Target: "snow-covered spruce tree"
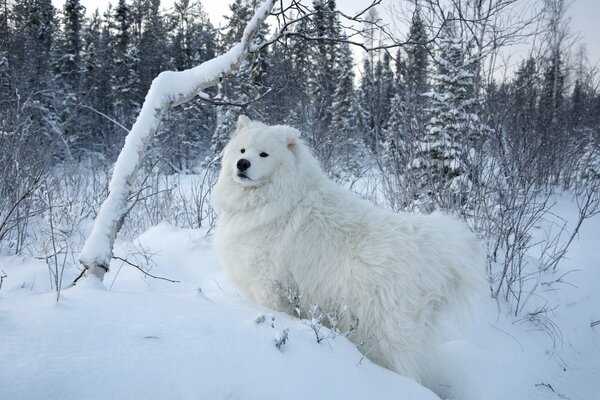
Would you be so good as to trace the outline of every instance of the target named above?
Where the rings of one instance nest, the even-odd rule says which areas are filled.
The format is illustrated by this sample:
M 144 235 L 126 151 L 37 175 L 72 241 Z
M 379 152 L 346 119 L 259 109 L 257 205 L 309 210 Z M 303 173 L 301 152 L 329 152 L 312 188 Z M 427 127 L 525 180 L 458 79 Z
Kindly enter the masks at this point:
M 312 68 L 311 61 L 309 56 L 312 48 L 312 43 L 302 37 L 301 35 L 311 31 L 312 28 L 309 19 L 304 18 L 294 27 L 292 27 L 293 32 L 299 34 L 296 36 L 291 36 L 288 40 L 287 48 L 291 63 L 290 68 L 286 73 L 287 82 L 289 89 L 284 97 L 289 105 L 287 114 L 285 120 L 289 124 L 298 128 L 303 132 L 308 132 L 309 126 L 309 121 L 310 99 L 308 86 L 308 82 L 311 68 Z
M 114 11 L 113 24 L 112 28 L 115 32 L 114 36 L 111 34 L 113 62 L 113 74 L 111 77 L 111 84 L 114 95 L 114 118 L 126 127 L 131 125 L 138 111 L 142 99 L 142 95 L 140 91 L 141 84 L 139 74 L 139 52 L 138 43 L 134 42 L 131 28 L 132 22 L 132 16 L 130 7 L 125 0 L 119 0 L 118 4 Z
M 253 54 L 243 60 L 241 64 L 234 73 L 224 78 L 219 86 L 219 99 L 225 103 L 232 102 L 243 104 L 259 97 L 262 92 L 266 91 L 265 83 L 268 66 L 265 53 Z M 222 47 L 225 48 L 239 41 L 243 33 L 245 27 L 257 5 L 255 1 L 249 0 L 235 0 L 230 6 L 231 15 L 227 17 L 226 32 L 222 39 Z M 217 107 L 217 121 L 216 128 L 213 134 L 211 149 L 214 155 L 218 155 L 228 141 L 231 132 L 242 110 L 239 106 L 225 104 Z M 263 43 L 268 32 L 268 26 L 262 25 L 254 38 L 254 44 Z M 255 118 L 263 119 L 259 114 Z
M 369 136 L 367 141 L 372 152 L 377 155 L 380 155 L 382 145 L 385 140 L 383 131 L 388 122 L 391 106 L 391 101 L 394 95 L 394 76 L 391 67 L 391 58 L 389 53 L 385 52 L 382 57 L 378 57 L 375 65 L 373 77 L 373 83 L 371 93 L 371 98 L 365 97 L 365 100 L 370 100 L 370 104 L 366 102 L 365 107 L 369 109 L 368 113 L 371 117 L 371 123 L 372 125 L 368 131 Z M 364 85 L 371 83 L 367 80 Z
M 371 152 L 378 157 L 382 155 L 382 147 L 386 141 L 385 134 L 385 130 L 392 112 L 392 102 L 395 92 L 395 86 L 393 73 L 390 67 L 390 56 L 386 53 L 382 60 L 377 61 L 373 71 L 370 61 L 367 57 L 363 61 L 363 67 L 361 71 L 362 76 L 357 96 L 358 102 L 358 113 L 359 123 L 363 136 L 364 143 Z
M 79 104 L 83 100 L 84 92 L 82 79 L 84 71 L 82 58 L 83 48 L 83 42 L 82 38 L 85 19 L 84 13 L 85 9 L 78 0 L 67 0 L 63 8 L 61 22 L 61 29 L 56 36 L 53 49 L 58 86 L 55 94 L 58 105 L 57 109 L 61 123 L 61 127 L 64 143 L 68 144 L 68 154 L 77 155 L 83 145 L 88 139 L 83 127 L 85 114 Z
M 335 145 L 329 133 L 332 118 L 331 107 L 339 76 L 338 64 L 340 57 L 339 43 L 340 29 L 336 11 L 336 5 L 334 0 L 313 0 L 314 14 L 312 20 L 316 37 L 323 38 L 315 44 L 310 55 L 311 67 L 308 83 L 308 87 L 311 103 L 310 110 L 313 123 L 308 132 L 309 142 L 316 154 L 326 167 L 331 166 L 331 162 L 335 149 Z
M 377 92 L 376 104 L 377 108 L 375 119 L 376 128 L 378 132 L 377 136 L 382 140 L 382 132 L 388 121 L 391 107 L 391 101 L 395 93 L 395 81 L 394 74 L 391 67 L 391 57 L 389 53 L 385 52 L 380 60 L 378 60 L 375 70 L 375 85 Z
M 375 85 L 375 67 L 377 51 L 369 51 L 363 58 L 362 68 L 359 69 L 360 77 L 360 81 L 357 92 L 358 114 L 358 118 L 360 129 L 364 143 L 371 153 L 375 154 L 377 145 L 376 141 L 375 126 L 376 111 L 375 108 L 376 90 Z M 376 9 L 372 8 L 367 14 L 364 23 L 364 42 L 368 49 L 376 46 L 376 24 L 380 18 Z
M 215 112 L 214 107 L 208 106 L 197 98 L 192 100 L 182 110 L 166 115 L 162 127 L 155 137 L 156 145 L 156 151 L 155 158 L 163 158 L 171 170 L 178 171 L 190 171 L 206 158 L 212 155 L 210 148 L 211 137 L 215 129 Z M 184 70 L 190 68 L 214 57 L 216 52 L 216 31 L 210 21 L 200 0 L 181 0 L 174 3 L 173 11 L 166 16 L 169 26 L 175 27 L 168 36 L 170 45 L 168 51 L 173 67 L 177 70 Z M 215 91 L 208 87 L 206 94 L 214 95 Z
M 25 2 L 14 2 L 12 10 L 13 28 L 11 38 L 9 54 L 9 64 L 11 73 L 12 89 L 9 94 L 15 100 L 21 99 L 19 106 L 19 115 L 26 118 L 28 126 L 19 139 L 25 141 L 31 154 L 36 154 L 35 150 L 43 149 L 47 155 L 47 146 L 56 142 L 58 118 L 55 108 L 56 100 L 55 96 L 57 84 L 55 75 L 51 67 L 52 53 L 57 25 L 54 8 L 50 0 L 32 0 Z M 17 131 L 16 127 L 11 127 L 8 131 Z
M 381 151 L 381 145 L 383 141 L 383 131 L 389 117 L 391 102 L 394 92 L 394 77 L 391 66 L 391 56 L 387 51 L 371 50 L 364 56 L 362 74 L 358 95 L 361 128 L 365 142 L 372 153 L 378 156 Z M 372 48 L 382 44 L 376 36 L 379 31 L 377 24 L 381 21 L 376 9 L 371 8 L 364 21 L 364 42 L 367 47 Z
M 50 0 L 32 0 L 24 2 L 15 2 L 12 11 L 14 30 L 11 46 L 12 64 L 15 80 L 19 86 L 19 91 L 21 96 L 29 95 L 37 91 L 47 89 L 49 82 L 53 81 L 50 65 L 52 44 L 56 28 L 55 11 Z
M 9 26 L 8 15 L 8 9 L 7 0 L 4 0 L 4 4 L 0 3 L 0 35 L 5 39 L 0 42 L 0 93 L 4 94 L 0 96 L 0 120 L 4 122 L 8 109 L 10 86 L 10 77 L 9 52 L 12 33 Z
M 69 90 L 68 96 L 78 97 L 80 93 L 80 89 L 82 69 L 82 28 L 84 21 L 84 12 L 85 8 L 81 5 L 80 0 L 66 0 L 63 10 L 63 31 L 62 40 L 60 51 L 61 55 L 60 64 L 61 62 L 60 71 L 64 84 Z
M 298 118 L 293 118 L 298 121 L 302 121 L 302 105 L 307 103 L 304 93 L 298 84 L 298 77 L 293 74 L 294 66 L 291 51 L 290 53 L 289 44 L 277 42 L 270 45 L 269 51 L 264 53 L 268 70 L 263 83 L 268 90 L 261 96 L 260 100 L 248 107 L 252 113 L 256 113 L 264 116 L 266 121 L 270 124 L 279 124 L 284 123 L 289 125 L 295 123 L 290 118 L 295 111 L 299 113 Z
M 390 105 L 389 115 L 382 136 L 382 165 L 386 171 L 393 174 L 402 175 L 408 162 L 407 156 L 408 154 L 407 125 L 411 123 L 407 119 L 406 103 L 407 95 L 407 89 L 404 77 L 405 66 L 399 49 L 396 56 L 396 73 Z
M 423 115 L 422 110 L 423 105 L 426 103 L 426 99 L 422 96 L 428 89 L 428 79 L 429 49 L 427 48 L 428 38 L 426 27 L 421 15 L 421 9 L 417 1 L 407 39 L 407 44 L 405 47 L 407 56 L 405 65 L 406 71 L 406 86 L 407 96 L 410 100 L 410 104 L 414 104 L 415 115 Z
M 169 108 L 186 102 L 198 95 L 205 89 L 216 84 L 224 75 L 235 69 L 250 52 L 253 38 L 273 7 L 275 0 L 266 0 L 258 9 L 246 27 L 240 42 L 234 45 L 227 53 L 207 61 L 189 70 L 177 72 L 171 71 L 162 72 L 158 77 L 154 79 L 138 117 L 126 139 L 125 144 L 115 164 L 109 188 L 109 193 L 100 209 L 92 230 L 80 255 L 80 261 L 84 267 L 88 276 L 95 276 L 102 279 L 108 270 L 113 252 L 114 242 L 128 212 L 134 204 L 130 204 L 131 187 L 146 149 L 164 114 Z
M 334 165 L 338 166 L 340 170 L 353 173 L 358 173 L 361 168 L 360 162 L 365 159 L 362 151 L 363 147 L 359 135 L 357 116 L 357 108 L 354 87 L 354 64 L 351 50 L 348 44 L 345 43 L 341 45 L 341 56 L 339 62 L 339 79 L 333 97 L 333 102 L 331 106 L 332 117 L 330 134 L 335 144 L 336 144 Z
M 144 10 L 142 24 L 142 30 L 139 45 L 139 69 L 138 73 L 140 81 L 142 94 L 150 87 L 151 82 L 160 72 L 171 68 L 168 58 L 167 43 L 167 27 L 159 9 L 160 5 L 160 0 L 144 0 Z
M 452 25 L 446 25 L 439 40 L 437 56 L 438 72 L 432 77 L 433 87 L 425 96 L 430 99 L 429 116 L 425 134 L 418 142 L 414 158 L 408 166 L 420 188 L 416 202 L 419 208 L 429 211 L 438 207 L 445 209 L 462 206 L 466 199 L 465 195 L 471 183 L 469 173 L 468 160 L 470 153 L 475 147 L 481 126 L 478 116 L 472 110 L 476 100 L 468 96 L 472 93 L 473 77 L 470 67 L 478 59 L 469 55 L 470 44 L 459 37 Z
M 112 51 L 110 33 L 107 20 L 103 25 L 103 20 L 97 9 L 89 19 L 83 31 L 83 49 L 82 60 L 84 71 L 82 81 L 83 91 L 82 105 L 88 106 L 80 109 L 81 127 L 86 134 L 85 142 L 81 144 L 82 150 L 107 156 L 117 156 L 115 146 L 120 146 L 120 142 L 116 144 L 114 132 L 122 129 L 102 115 L 114 115 L 113 108 L 113 93 L 111 85 L 111 81 L 108 77 L 112 76 Z M 112 9 L 108 9 L 107 16 L 112 15 Z M 123 137 L 122 132 L 116 137 Z
M 370 57 L 364 57 L 361 72 L 361 78 L 357 96 L 358 102 L 358 111 L 359 125 L 363 135 L 363 139 L 368 149 L 374 153 L 376 148 L 376 143 L 374 138 L 375 122 L 374 111 L 375 97 L 375 89 L 373 69 Z
M 404 123 L 402 129 L 403 135 L 406 139 L 404 143 L 409 146 L 403 154 L 411 158 L 418 139 L 422 138 L 426 131 L 427 113 L 424 111 L 428 108 L 429 99 L 423 95 L 429 90 L 429 65 L 430 51 L 428 42 L 429 40 L 426 27 L 422 17 L 422 12 L 418 2 L 416 2 L 411 24 L 404 48 L 405 54 L 404 61 L 396 65 L 396 76 L 402 76 L 405 83 L 403 117 Z M 410 189 L 419 190 L 413 185 L 405 185 Z M 405 171 L 407 167 L 403 165 L 397 170 Z

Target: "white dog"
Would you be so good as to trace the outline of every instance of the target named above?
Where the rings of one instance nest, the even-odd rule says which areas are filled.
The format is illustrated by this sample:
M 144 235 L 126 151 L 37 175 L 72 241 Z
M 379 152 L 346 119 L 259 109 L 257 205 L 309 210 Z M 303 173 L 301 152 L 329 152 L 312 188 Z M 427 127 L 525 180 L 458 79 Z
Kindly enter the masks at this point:
M 464 226 L 452 218 L 439 214 L 430 215 L 398 214 L 378 208 L 353 196 L 327 178 L 315 158 L 301 140 L 299 130 L 286 126 L 269 126 L 240 116 L 237 129 L 224 151 L 220 175 L 214 191 L 214 203 L 220 213 L 214 242 L 223 267 L 230 278 L 244 296 L 265 306 L 288 312 L 291 307 L 277 286 L 290 287 L 301 293 L 304 304 L 325 306 L 341 302 L 358 321 L 357 334 L 349 337 L 355 343 L 367 343 L 359 348 L 375 363 L 419 380 L 424 376 L 432 334 L 443 312 L 462 310 L 471 289 L 480 283 L 484 261 L 481 247 Z

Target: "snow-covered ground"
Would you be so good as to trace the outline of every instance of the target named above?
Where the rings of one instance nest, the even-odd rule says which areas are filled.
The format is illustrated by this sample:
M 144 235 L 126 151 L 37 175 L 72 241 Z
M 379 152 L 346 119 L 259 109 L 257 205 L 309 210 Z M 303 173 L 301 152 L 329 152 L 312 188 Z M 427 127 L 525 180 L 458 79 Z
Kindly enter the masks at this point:
M 92 278 L 81 280 L 76 286 L 63 290 L 57 303 L 45 261 L 31 257 L 0 256 L 0 270 L 6 273 L 0 292 L 0 399 L 437 399 L 433 393 L 414 382 L 368 362 L 346 338 L 339 336 L 317 343 L 312 330 L 304 322 L 243 300 L 226 281 L 205 231 L 182 229 L 163 223 L 149 229 L 135 240 L 117 242 L 116 254 L 138 264 L 152 267 L 149 273 L 180 282 L 155 279 L 116 259 L 102 283 Z M 531 304 L 532 310 L 545 303 L 550 311 L 538 315 L 535 322 L 520 320 L 508 314 L 507 307 L 488 299 L 477 304 L 469 324 L 446 334 L 437 365 L 440 378 L 438 391 L 452 394 L 453 398 L 466 400 L 523 399 L 600 399 L 600 326 L 592 327 L 591 322 L 600 320 L 600 214 L 586 222 L 554 278 L 573 270 L 563 278 L 568 282 L 541 286 Z M 561 198 L 553 211 L 569 221 L 576 217 L 576 208 L 568 198 Z M 79 271 L 68 267 L 63 280 L 70 283 Z M 288 329 L 288 340 L 278 348 L 274 345 Z

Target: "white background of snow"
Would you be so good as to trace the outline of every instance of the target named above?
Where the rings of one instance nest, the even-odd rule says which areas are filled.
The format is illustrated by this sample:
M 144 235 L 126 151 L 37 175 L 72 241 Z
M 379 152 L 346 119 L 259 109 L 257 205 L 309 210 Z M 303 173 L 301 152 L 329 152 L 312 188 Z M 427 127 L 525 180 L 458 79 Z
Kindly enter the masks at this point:
M 147 278 L 133 268 L 114 260 L 104 282 L 108 290 L 93 279 L 63 291 L 59 303 L 50 291 L 47 267 L 42 260 L 19 257 L 0 257 L 0 268 L 8 275 L 0 292 L 0 399 L 166 399 L 321 399 L 436 399 L 432 393 L 411 381 L 361 359 L 361 355 L 346 338 L 339 337 L 317 344 L 311 330 L 300 321 L 247 302 L 239 297 L 224 278 L 213 250 L 201 231 L 187 230 L 161 224 L 141 235 L 135 243 L 118 242 L 114 253 L 123 255 L 140 245 L 154 254 L 152 273 L 181 281 L 173 283 Z M 559 274 L 574 269 L 581 270 L 568 275 L 570 285 L 560 286 L 560 290 L 543 292 L 531 304 L 547 302 L 558 306 L 550 316 L 560 329 L 563 338 L 554 345 L 549 335 L 528 324 L 516 324 L 490 300 L 481 302 L 473 312 L 472 323 L 464 326 L 461 333 L 448 334 L 438 363 L 443 385 L 449 385 L 456 397 L 464 400 L 525 399 L 598 399 L 600 391 L 600 327 L 590 328 L 590 322 L 600 319 L 600 253 L 598 249 L 600 234 L 600 215 L 585 224 Z M 553 211 L 571 221 L 577 209 L 569 199 L 563 197 Z M 279 352 L 272 341 L 284 328 L 289 328 L 289 342 Z M 253 321 L 260 312 L 276 317 L 273 329 L 268 322 L 258 325 Z M 65 281 L 71 281 L 76 271 L 68 271 Z M 552 384 L 553 391 L 540 383 Z

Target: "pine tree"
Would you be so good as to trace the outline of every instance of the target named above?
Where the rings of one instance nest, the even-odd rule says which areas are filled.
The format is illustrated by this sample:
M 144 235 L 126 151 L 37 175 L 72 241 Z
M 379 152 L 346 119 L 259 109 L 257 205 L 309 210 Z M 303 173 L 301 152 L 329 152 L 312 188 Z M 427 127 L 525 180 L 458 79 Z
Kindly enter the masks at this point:
M 26 101 L 19 105 L 20 118 L 27 118 L 27 130 L 23 131 L 24 137 L 19 138 L 29 150 L 45 148 L 50 144 L 55 142 L 56 137 L 60 130 L 60 123 L 55 111 L 57 86 L 52 69 L 52 47 L 56 28 L 55 11 L 50 0 L 27 0 L 22 2 L 15 2 L 12 10 L 13 22 L 14 26 L 9 54 L 9 64 L 12 77 L 12 87 L 9 95 L 17 95 Z M 9 130 L 20 128 L 8 126 Z M 68 153 L 67 148 L 62 149 Z
M 425 25 L 421 15 L 421 9 L 417 2 L 414 13 L 408 36 L 408 44 L 406 47 L 407 58 L 406 63 L 406 78 L 407 94 L 417 110 L 425 103 L 425 99 L 422 95 L 428 90 L 428 76 L 429 50 L 427 47 L 428 37 Z
M 182 70 L 190 68 L 204 61 L 214 57 L 216 53 L 216 38 L 215 29 L 210 21 L 200 0 L 180 0 L 174 3 L 173 13 L 170 15 L 169 26 L 174 28 L 171 36 L 169 49 L 173 67 L 177 70 Z
M 184 172 L 192 171 L 205 158 L 212 155 L 209 150 L 211 137 L 215 129 L 215 111 L 213 106 L 196 99 L 189 102 L 187 106 L 167 115 L 163 122 L 163 127 L 155 137 L 157 158 L 165 158 L 172 170 Z M 169 35 L 169 42 L 167 53 L 171 55 L 172 66 L 178 70 L 189 69 L 215 56 L 216 50 L 216 42 L 215 31 L 200 1 L 181 0 L 175 3 L 173 11 L 166 19 L 173 32 Z M 207 90 L 209 94 L 213 95 L 213 90 Z
M 141 84 L 138 73 L 139 69 L 139 49 L 133 41 L 131 32 L 132 18 L 131 9 L 125 0 L 119 0 L 118 4 L 114 12 L 113 27 L 115 34 L 110 38 L 113 40 L 112 51 L 114 66 L 112 80 L 112 86 L 114 93 L 114 115 L 118 121 L 126 126 L 130 126 L 135 119 L 142 101 Z
M 340 36 L 339 23 L 337 17 L 335 0 L 313 0 L 314 17 L 312 21 L 316 36 L 322 39 L 317 42 L 311 55 L 312 69 L 309 77 L 308 88 L 311 101 L 311 109 L 313 124 L 310 134 L 309 140 L 319 158 L 324 161 L 332 156 L 333 147 L 328 133 L 332 118 L 331 107 L 339 75 L 338 62 L 340 55 L 339 45 L 337 40 Z
M 452 26 L 448 24 L 440 38 L 438 49 L 438 73 L 433 76 L 434 86 L 426 95 L 430 100 L 430 116 L 425 136 L 419 141 L 414 160 L 410 166 L 421 186 L 424 197 L 420 199 L 422 206 L 429 210 L 436 202 L 438 206 L 448 207 L 447 201 L 463 203 L 464 195 L 470 184 L 467 165 L 470 152 L 475 148 L 481 126 L 478 116 L 472 110 L 476 101 L 468 95 L 472 93 L 473 75 L 469 67 L 477 61 L 476 57 L 469 56 L 469 45 L 460 38 Z
M 536 62 L 532 57 L 527 60 L 523 61 L 516 73 L 516 78 L 514 84 L 514 105 L 512 111 L 512 122 L 509 130 L 513 144 L 518 149 L 534 142 L 535 128 L 535 123 L 538 112 L 538 80 Z
M 64 5 L 63 18 L 63 46 L 61 50 L 61 74 L 64 82 L 74 96 L 78 97 L 80 93 L 81 78 L 82 70 L 82 28 L 84 20 L 84 14 L 85 8 L 81 5 L 80 0 L 67 0 Z
M 396 56 L 395 79 L 393 87 L 393 97 L 391 101 L 389 117 L 386 124 L 383 135 L 383 157 L 384 167 L 393 174 L 403 174 L 408 160 L 408 155 L 409 151 L 408 146 L 409 142 L 412 142 L 412 138 L 407 138 L 407 125 L 411 122 L 407 120 L 406 102 L 407 90 L 404 78 L 405 66 L 399 49 Z
M 373 70 L 371 61 L 369 57 L 365 57 L 363 61 L 362 75 L 358 95 L 359 108 L 358 112 L 360 128 L 363 133 L 364 142 L 371 152 L 375 153 L 376 149 L 375 118 L 375 86 Z
M 291 89 L 284 98 L 286 98 L 289 105 L 286 119 L 291 124 L 298 127 L 303 132 L 307 132 L 309 127 L 310 94 L 309 93 L 308 82 L 312 67 L 310 57 L 312 44 L 300 36 L 291 36 L 289 43 L 289 49 L 290 69 L 286 74 L 286 79 Z M 314 35 L 309 20 L 305 18 L 294 28 L 297 33 Z
M 377 148 L 375 150 L 377 154 L 380 153 L 379 147 L 385 141 L 384 130 L 388 122 L 391 106 L 391 102 L 394 95 L 395 86 L 393 73 L 391 67 L 391 58 L 388 52 L 383 54 L 383 59 L 378 60 L 375 68 L 374 97 L 373 121 L 374 125 L 374 140 Z
M 564 102 L 565 82 L 565 77 L 563 69 L 562 55 L 560 49 L 555 49 L 548 61 L 548 64 L 545 70 L 544 75 L 540 107 L 541 111 L 540 116 L 541 120 L 540 125 L 547 128 L 548 124 L 552 125 L 557 124 L 563 115 L 561 113 Z
M 147 92 L 153 79 L 161 72 L 168 69 L 167 48 L 167 33 L 164 21 L 159 9 L 160 5 L 160 0 L 146 0 L 144 5 L 146 10 L 143 20 L 143 24 L 139 48 L 140 55 L 139 72 L 142 93 Z
M 262 52 L 256 53 L 245 59 L 234 73 L 224 78 L 219 87 L 219 97 L 224 101 L 234 101 L 240 103 L 248 102 L 258 97 L 262 92 L 266 91 L 266 78 L 269 67 L 268 62 L 267 49 Z M 229 47 L 241 39 L 245 27 L 258 4 L 254 1 L 246 0 L 235 0 L 230 6 L 231 15 L 227 18 L 226 32 L 223 38 L 222 48 Z M 226 144 L 239 115 L 242 111 L 240 107 L 225 105 L 217 107 L 217 125 L 213 135 L 211 148 L 214 154 L 218 154 Z M 253 39 L 254 44 L 264 43 L 269 27 L 263 24 Z M 258 108 L 249 107 L 249 113 L 255 118 L 266 120 Z
M 8 0 L 3 0 L 0 4 L 0 34 L 3 40 L 0 40 L 0 120 L 6 121 L 6 117 L 9 111 L 12 94 L 11 91 L 11 79 L 10 56 L 9 52 L 13 33 L 10 27 L 8 17 L 9 12 L 8 5 Z
M 16 80 L 21 94 L 30 94 L 40 90 L 48 88 L 48 84 L 53 80 L 50 65 L 53 37 L 56 26 L 55 19 L 55 10 L 50 0 L 27 0 L 20 2 L 15 2 L 13 10 L 15 33 L 11 51 L 13 60 L 13 70 L 16 74 Z
M 81 127 L 84 132 L 88 132 L 89 136 L 84 146 L 89 151 L 106 155 L 114 155 L 119 144 L 114 141 L 113 135 L 119 128 L 97 112 L 110 116 L 114 115 L 113 102 L 113 94 L 109 77 L 113 76 L 110 32 L 108 28 L 109 21 L 104 22 L 98 10 L 94 11 L 84 29 L 83 34 L 83 64 L 84 68 L 83 81 L 83 94 L 84 104 L 92 109 L 84 108 L 79 115 L 85 116 Z M 107 16 L 113 11 L 109 8 Z
M 84 94 L 82 84 L 84 70 L 82 58 L 83 48 L 82 32 L 85 19 L 84 14 L 85 8 L 81 5 L 79 0 L 67 0 L 64 5 L 62 16 L 62 29 L 57 36 L 53 48 L 53 55 L 57 79 L 57 91 L 55 92 L 58 104 L 57 110 L 61 121 L 62 137 L 62 142 L 69 145 L 68 153 L 72 156 L 77 156 L 89 133 L 83 129 L 83 121 L 86 114 L 80 105 L 84 99 Z
M 333 160 L 340 169 L 344 171 L 358 172 L 360 167 L 361 153 L 361 147 L 358 135 L 356 112 L 356 101 L 354 87 L 354 64 L 351 50 L 348 44 L 341 45 L 341 55 L 339 61 L 339 66 L 340 76 L 333 97 L 333 102 L 331 106 L 332 119 L 330 136 L 335 147 L 335 154 L 338 156 Z
M 409 145 L 403 153 L 410 157 L 414 157 L 415 145 L 426 133 L 427 114 L 426 110 L 429 106 L 429 98 L 423 95 L 429 90 L 429 68 L 430 48 L 427 30 L 422 17 L 422 13 L 419 3 L 415 0 L 415 7 L 407 40 L 407 44 L 404 48 L 406 57 L 402 63 L 396 65 L 396 74 L 403 76 L 405 85 L 402 111 L 404 115 L 403 120 L 402 134 L 406 139 L 403 143 Z M 396 157 L 395 159 L 402 161 Z

